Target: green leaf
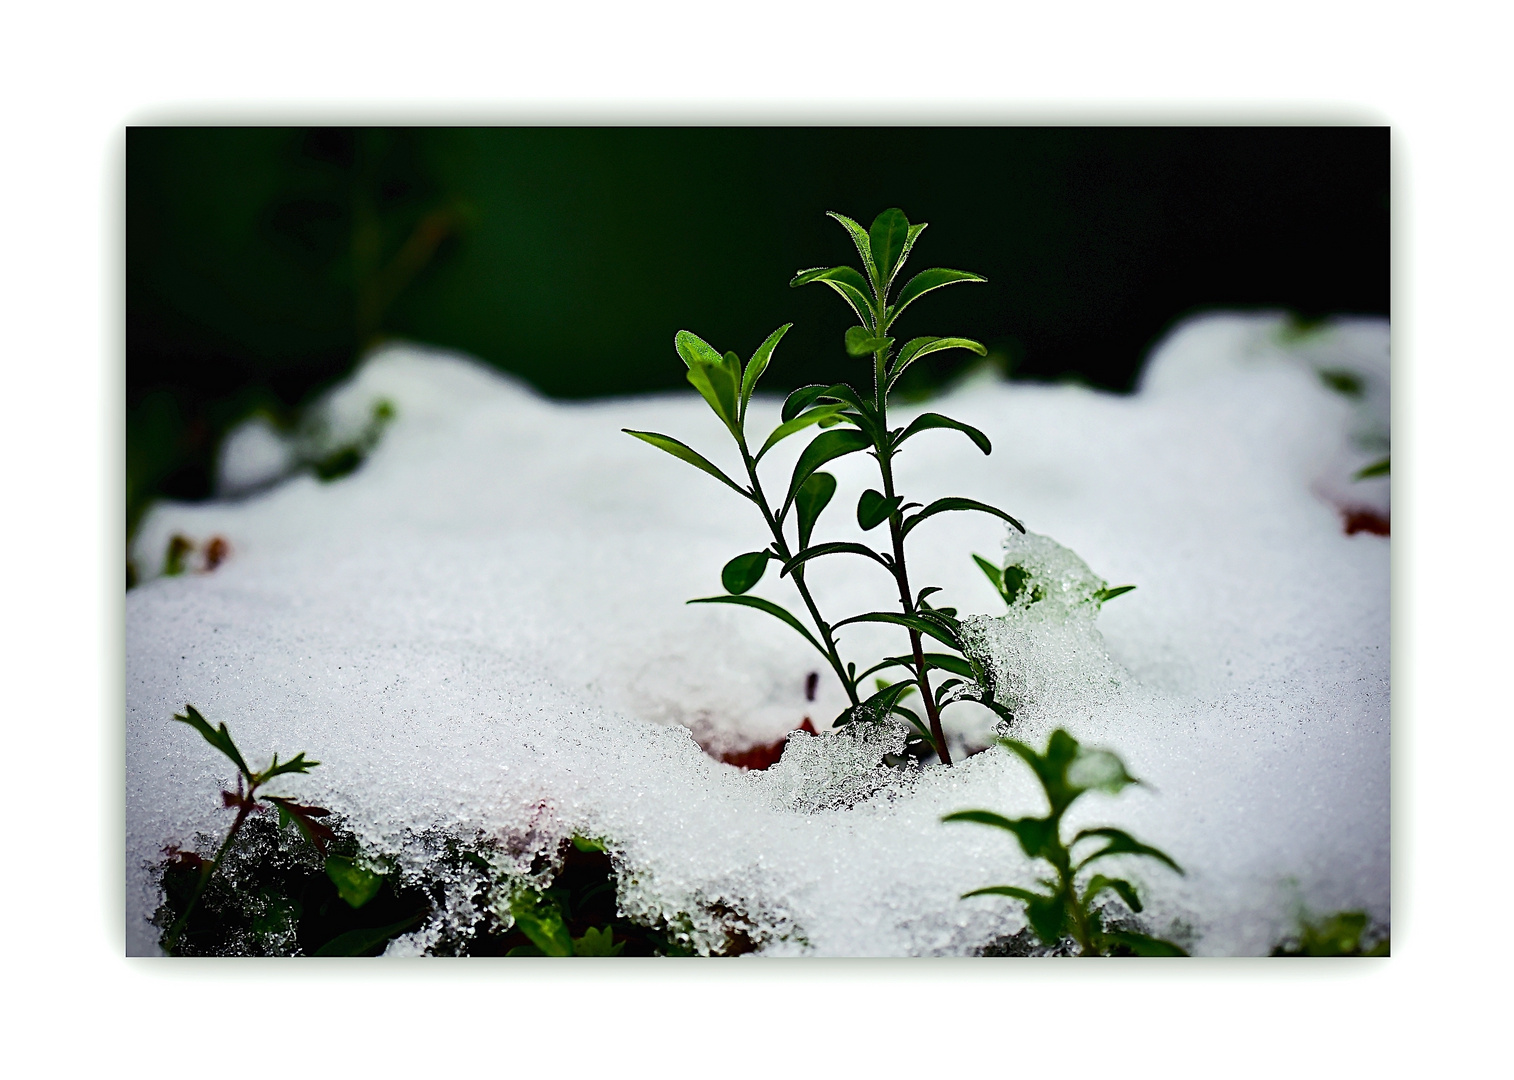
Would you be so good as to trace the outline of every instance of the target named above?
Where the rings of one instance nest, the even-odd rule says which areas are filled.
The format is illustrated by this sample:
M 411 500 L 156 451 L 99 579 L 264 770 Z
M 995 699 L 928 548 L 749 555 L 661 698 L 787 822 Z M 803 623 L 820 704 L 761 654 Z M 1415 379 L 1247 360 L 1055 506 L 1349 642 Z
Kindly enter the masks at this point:
M 727 476 L 718 468 L 691 448 L 676 439 L 656 433 L 622 429 L 626 433 L 652 445 L 688 463 L 720 480 L 743 497 L 751 498 L 750 494 Z
M 847 302 L 863 325 L 870 328 L 874 326 L 875 320 L 868 295 L 869 285 L 859 272 L 852 267 L 843 266 L 828 268 L 817 268 L 800 272 L 790 282 L 791 288 L 814 282 L 820 282 L 832 288 Z
M 1069 786 L 1079 791 L 1101 790 L 1111 794 L 1116 794 L 1127 786 L 1140 783 L 1129 775 L 1121 759 L 1110 751 L 1098 749 L 1081 749 L 1065 771 L 1065 779 Z
M 875 218 L 869 230 L 869 244 L 879 295 L 884 295 L 904 252 L 911 228 L 906 216 L 898 207 L 885 210 Z
M 797 514 L 799 542 L 801 549 L 808 547 L 814 525 L 820 514 L 833 497 L 837 484 L 833 475 L 823 472 L 816 472 L 804 481 L 794 499 Z
M 903 496 L 896 496 L 887 499 L 882 493 L 872 489 L 868 489 L 861 494 L 856 513 L 858 524 L 865 531 L 869 531 L 886 521 L 898 510 L 903 501 Z
M 611 926 L 607 925 L 601 929 L 590 928 L 586 930 L 583 936 L 572 940 L 573 955 L 580 957 L 611 957 L 618 956 L 623 952 L 626 943 L 613 944 L 613 935 Z
M 839 404 L 819 406 L 784 422 L 772 432 L 753 461 L 759 461 L 776 444 L 791 435 L 815 423 L 836 417 L 841 413 L 845 406 Z
M 1130 854 L 1154 858 L 1164 863 L 1180 874 L 1184 874 L 1182 868 L 1170 857 L 1156 848 L 1141 843 L 1124 831 L 1112 828 L 1094 828 L 1080 831 L 1073 839 L 1072 846 L 1085 839 L 1102 839 L 1106 841 L 1105 846 L 1078 862 L 1074 869 L 1081 869 L 1095 860 L 1115 855 Z
M 1123 879 L 1105 877 L 1104 875 L 1094 875 L 1089 881 L 1084 893 L 1082 901 L 1085 907 L 1094 901 L 1100 893 L 1107 889 L 1116 892 L 1133 913 L 1140 913 L 1143 909 L 1139 896 L 1133 884 Z
M 801 550 L 784 564 L 780 576 L 787 576 L 796 568 L 815 558 L 836 553 L 851 553 L 865 556 L 881 564 L 892 573 L 892 565 L 883 555 L 859 543 L 845 542 L 837 542 L 819 545 Z
M 1363 468 L 1354 474 L 1354 479 L 1359 480 L 1380 476 L 1390 475 L 1390 455 Z
M 888 348 L 893 344 L 893 338 L 874 337 L 868 329 L 855 325 L 847 330 L 845 336 L 845 349 L 850 356 L 860 358 Z
M 1185 957 L 1189 955 L 1186 951 L 1174 943 L 1136 932 L 1105 930 L 1099 936 L 1103 943 L 1116 943 L 1124 946 L 1141 957 Z
M 1054 818 L 1028 818 L 1010 819 L 996 813 L 984 810 L 957 811 L 942 818 L 943 822 L 967 821 L 1001 828 L 1014 834 L 1026 855 L 1032 858 L 1047 858 L 1049 853 L 1057 847 L 1056 824 Z
M 206 741 L 232 761 L 249 784 L 255 783 L 255 776 L 248 766 L 234 743 L 224 722 L 214 729 L 193 706 L 186 704 L 186 715 L 174 715 L 172 719 L 189 725 L 199 732 Z
M 721 576 L 723 586 L 732 594 L 742 594 L 748 592 L 763 576 L 768 560 L 774 557 L 770 552 L 765 550 L 738 555 L 724 566 Z
M 828 212 L 828 215 L 843 225 L 851 236 L 856 247 L 862 262 L 873 282 L 875 292 L 881 294 L 871 249 L 870 235 L 854 220 L 835 212 Z
M 785 423 L 795 418 L 823 394 L 829 387 L 825 384 L 812 384 L 795 390 L 787 398 L 781 411 L 781 420 Z
M 687 604 L 706 603 L 724 603 L 751 607 L 765 612 L 785 622 L 797 631 L 819 651 L 829 659 L 829 654 L 810 632 L 796 617 L 778 605 L 759 597 L 740 595 L 728 595 L 688 600 Z
M 961 649 L 960 643 L 947 628 L 933 621 L 917 615 L 904 615 L 887 612 L 871 612 L 845 619 L 833 624 L 834 628 L 857 622 L 880 622 L 901 625 L 933 638 L 953 648 Z
M 690 370 L 699 364 L 718 365 L 723 361 L 720 352 L 693 333 L 686 330 L 680 330 L 675 335 L 675 348 Z
M 987 282 L 985 277 L 969 272 L 940 268 L 931 268 L 916 275 L 901 289 L 898 299 L 886 316 L 884 325 L 881 329 L 886 329 L 910 303 L 925 293 L 944 286 L 961 282 Z
M 548 956 L 564 957 L 574 955 L 573 941 L 564 923 L 561 911 L 554 902 L 522 891 L 512 898 L 510 909 L 516 924 L 529 939 Z
M 800 486 L 822 465 L 839 457 L 869 448 L 873 445 L 871 440 L 864 432 L 851 428 L 839 428 L 825 431 L 816 436 L 801 454 L 795 466 L 784 507 L 785 512 L 789 503 L 793 502 Z
M 1027 903 L 1027 914 L 1032 929 L 1042 944 L 1049 947 L 1057 944 L 1064 936 L 1069 922 L 1065 904 L 1059 895 L 1054 897 L 1040 897 Z
M 350 858 L 333 855 L 325 859 L 325 872 L 336 887 L 342 900 L 355 909 L 361 908 L 377 894 L 383 883 L 383 875 L 371 871 Z
M 545 957 L 548 955 L 540 949 L 533 945 L 525 945 L 521 946 L 517 946 L 507 951 L 505 955 L 508 958 L 536 958 Z
M 928 668 L 937 668 L 967 678 L 976 680 L 978 676 L 970 662 L 960 657 L 938 653 L 923 653 Z
M 582 836 L 575 833 L 571 839 L 576 850 L 585 853 L 607 853 L 606 843 L 600 839 Z
M 793 324 L 788 322 L 776 330 L 760 345 L 746 365 L 741 386 L 740 412 L 743 417 L 758 381 L 765 370 L 777 345 Z
M 880 722 L 891 713 L 899 700 L 913 685 L 908 682 L 899 682 L 885 687 L 855 706 L 843 711 L 833 723 L 833 727 L 839 727 L 851 722 Z
M 291 773 L 304 774 L 308 773 L 310 769 L 320 765 L 319 761 L 306 761 L 303 751 L 287 762 L 279 763 L 277 754 L 275 754 L 269 767 L 257 775 L 256 779 L 257 783 L 262 784 L 277 776 Z
M 1008 514 L 990 505 L 966 498 L 949 497 L 936 500 L 918 512 L 905 519 L 901 528 L 901 536 L 907 535 L 914 527 L 930 517 L 944 512 L 955 511 L 975 511 L 988 513 L 1004 520 L 1024 533 L 1024 527 L 1019 521 Z
M 352 930 L 339 935 L 316 949 L 312 955 L 319 957 L 345 957 L 375 955 L 393 938 L 422 920 L 426 916 L 423 912 L 408 919 L 382 927 Z
M 701 394 L 716 414 L 734 434 L 739 430 L 738 419 L 738 378 L 727 363 L 713 364 L 698 363 L 690 367 L 685 377 Z
M 1095 595 L 1095 600 L 1101 605 L 1109 600 L 1134 590 L 1137 587 L 1133 585 L 1127 585 L 1110 588 L 1107 587 L 1099 590 Z
M 1046 902 L 1056 899 L 1026 889 L 1010 886 L 991 886 L 973 890 L 962 895 L 962 899 L 985 895 L 1003 895 L 1030 902 Z
M 966 434 L 985 455 L 991 454 L 991 444 L 986 435 L 976 428 L 936 413 L 924 413 L 911 422 L 892 442 L 895 447 L 902 445 L 907 439 L 924 430 L 941 428 L 961 431 Z
M 955 337 L 918 337 L 909 341 L 900 351 L 890 370 L 888 377 L 888 385 L 890 389 L 905 369 L 916 360 L 937 352 L 955 348 L 967 349 L 981 356 L 987 353 L 986 347 L 971 339 Z
M 1003 571 L 996 565 L 975 553 L 971 556 L 975 562 L 992 583 L 1001 596 L 1006 596 L 1004 589 L 1004 578 Z

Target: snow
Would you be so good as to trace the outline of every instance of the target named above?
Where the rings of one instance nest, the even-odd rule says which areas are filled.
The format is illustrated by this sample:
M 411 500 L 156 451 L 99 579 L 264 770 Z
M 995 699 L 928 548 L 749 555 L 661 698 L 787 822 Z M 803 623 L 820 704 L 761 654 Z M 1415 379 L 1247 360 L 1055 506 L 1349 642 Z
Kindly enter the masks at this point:
M 304 750 L 323 765 L 280 790 L 344 813 L 364 844 L 415 871 L 430 857 L 422 833 L 506 840 L 499 872 L 524 872 L 532 854 L 575 832 L 608 838 L 631 913 L 688 918 L 696 946 L 719 940 L 716 911 L 737 912 L 768 955 L 961 955 L 1024 925 L 1013 900 L 958 897 L 982 884 L 1029 884 L 1035 871 L 1001 832 L 938 820 L 959 808 L 1041 813 L 1038 792 L 1023 762 L 995 748 L 953 766 L 901 772 L 878 764 L 896 736 L 888 728 L 829 733 L 846 699 L 815 651 L 761 612 L 683 600 L 718 594 L 724 561 L 765 541 L 756 511 L 714 480 L 620 432 L 625 427 L 669 433 L 730 468 L 728 438 L 694 392 L 556 405 L 466 358 L 409 345 L 378 352 L 325 405 L 329 429 L 358 431 L 385 399 L 396 415 L 360 470 L 328 485 L 304 474 L 238 501 L 155 507 L 133 548 L 138 569 L 152 572 L 172 535 L 227 538 L 232 554 L 215 572 L 149 579 L 126 596 L 128 953 L 156 953 L 154 866 L 165 846 L 226 828 L 217 792 L 232 780 L 227 763 L 170 717 L 188 702 L 230 729 L 252 764 Z M 1010 612 L 969 556 L 1004 552 L 1004 524 L 984 514 L 943 514 L 910 534 L 911 579 L 973 619 L 1020 698 L 1016 736 L 1039 746 L 1056 726 L 1119 754 L 1144 786 L 1079 801 L 1069 825 L 1116 824 L 1175 856 L 1187 876 L 1136 864 L 1154 932 L 1183 934 L 1200 955 L 1262 954 L 1289 929 L 1300 903 L 1317 913 L 1355 906 L 1389 921 L 1389 540 L 1342 530 L 1341 510 L 1359 500 L 1386 512 L 1387 481 L 1350 482 L 1351 472 L 1386 452 L 1387 323 L 1339 319 L 1307 336 L 1290 335 L 1281 316 L 1216 314 L 1183 323 L 1154 352 L 1136 395 L 977 380 L 928 406 L 983 429 L 995 443 L 989 458 L 952 431 L 917 435 L 897 462 L 898 489 L 918 501 L 954 494 L 994 503 L 1079 557 L 1097 578 L 1138 588 L 1093 612 Z M 810 570 L 816 600 L 831 617 L 890 606 L 890 581 L 869 561 L 837 557 Z M 701 752 L 691 728 L 751 742 L 776 739 L 808 715 L 822 735 L 795 735 L 783 761 L 765 772 L 742 772 Z M 841 484 L 816 536 L 863 540 L 851 510 L 873 463 L 859 454 L 828 466 Z M 861 667 L 902 648 L 898 628 L 861 625 L 842 630 L 842 653 Z M 945 713 L 959 741 L 986 741 L 993 716 L 968 702 Z M 1318 369 L 1358 371 L 1366 391 L 1353 402 L 1322 383 Z M 764 471 L 785 480 L 805 437 L 773 450 Z M 771 570 L 753 592 L 797 609 L 791 586 Z M 755 399 L 749 428 L 763 433 L 778 422 L 778 399 Z M 424 926 L 388 951 L 422 951 L 435 930 Z M 805 674 L 821 671 L 817 700 L 805 701 Z

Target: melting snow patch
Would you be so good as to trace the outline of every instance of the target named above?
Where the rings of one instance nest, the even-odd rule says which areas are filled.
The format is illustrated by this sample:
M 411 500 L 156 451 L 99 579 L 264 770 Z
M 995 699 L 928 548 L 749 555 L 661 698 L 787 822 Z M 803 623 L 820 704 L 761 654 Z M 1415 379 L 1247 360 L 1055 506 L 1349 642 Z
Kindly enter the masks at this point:
M 967 807 L 1040 814 L 1039 792 L 1021 761 L 995 748 L 950 767 L 889 768 L 903 735 L 889 726 L 830 731 L 847 699 L 824 674 L 811 702 L 803 686 L 818 657 L 791 630 L 757 612 L 682 601 L 719 592 L 723 562 L 762 544 L 762 523 L 722 485 L 620 433 L 622 427 L 666 431 L 729 466 L 722 435 L 695 394 L 554 405 L 467 359 L 407 345 L 374 355 L 328 402 L 331 428 L 357 432 L 383 401 L 395 414 L 357 472 L 327 484 L 303 474 L 237 502 L 157 506 L 138 531 L 136 565 L 157 568 L 171 536 L 228 538 L 232 554 L 213 572 L 147 580 L 126 597 L 128 951 L 157 952 L 158 867 L 165 847 L 226 829 L 218 792 L 233 781 L 227 762 L 170 717 L 188 702 L 230 729 L 254 766 L 304 750 L 323 764 L 312 775 L 281 778 L 282 792 L 341 813 L 366 849 L 407 873 L 436 871 L 437 836 L 490 840 L 500 878 L 526 878 L 572 834 L 604 838 L 613 854 L 626 914 L 675 929 L 699 952 L 737 930 L 767 955 L 965 955 L 1025 925 L 1014 901 L 958 896 L 983 884 L 1030 884 L 1036 871 L 996 830 L 941 825 L 941 815 Z M 1147 924 L 1202 954 L 1264 954 L 1289 928 L 1299 902 L 1316 912 L 1359 907 L 1389 922 L 1389 540 L 1344 532 L 1333 498 L 1377 431 L 1369 411 L 1385 401 L 1386 324 L 1342 321 L 1296 342 L 1275 316 L 1211 316 L 1180 328 L 1152 357 L 1139 394 L 1123 397 L 1068 386 L 976 385 L 933 405 L 990 435 L 991 458 L 950 431 L 915 438 L 895 469 L 906 498 L 964 496 L 1004 507 L 1039 535 L 1020 537 L 985 515 L 949 514 L 910 534 L 912 578 L 964 613 L 1016 715 L 1016 736 L 1039 746 L 1056 726 L 1120 754 L 1146 786 L 1080 800 L 1068 825 L 1119 825 L 1175 856 L 1188 876 L 1133 866 L 1149 894 Z M 809 573 L 821 609 L 838 615 L 890 607 L 890 581 L 864 560 L 830 559 Z M 743 772 L 700 751 L 691 728 L 754 744 L 779 738 L 808 715 L 821 735 L 794 734 L 782 760 L 765 772 Z M 390 945 L 396 955 L 468 933 L 470 883 L 460 880 L 428 923 Z M 839 495 L 816 535 L 863 540 L 845 507 L 870 483 L 859 455 L 834 463 Z M 855 624 L 842 630 L 842 653 L 863 667 L 902 650 L 898 628 Z M 1006 606 L 969 557 L 999 552 L 1043 591 Z M 967 701 L 945 713 L 957 739 L 982 738 L 996 718 Z M 232 477 L 252 484 L 273 462 L 248 435 Z M 1318 376 L 1319 354 L 1369 387 L 1352 399 Z M 765 468 L 784 479 L 805 439 L 775 449 Z M 755 399 L 749 424 L 764 431 L 778 422 L 779 401 Z M 753 592 L 792 605 L 789 582 L 770 573 Z M 1091 597 L 1105 579 L 1138 588 L 1100 607 Z

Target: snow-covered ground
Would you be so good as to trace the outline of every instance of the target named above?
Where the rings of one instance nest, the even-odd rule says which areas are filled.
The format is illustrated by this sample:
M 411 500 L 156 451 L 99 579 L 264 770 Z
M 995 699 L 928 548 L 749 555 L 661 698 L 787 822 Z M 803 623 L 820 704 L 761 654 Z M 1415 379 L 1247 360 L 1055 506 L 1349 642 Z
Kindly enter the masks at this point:
M 1029 884 L 1034 871 L 1002 832 L 938 821 L 953 809 L 1043 810 L 1026 766 L 1000 749 L 913 774 L 875 771 L 866 746 L 824 734 L 768 771 L 743 773 L 702 753 L 689 731 L 770 741 L 808 717 L 824 732 L 845 699 L 808 645 L 776 621 L 750 610 L 682 602 L 719 593 L 721 565 L 766 540 L 756 510 L 712 479 L 620 432 L 623 427 L 666 432 L 730 467 L 729 439 L 694 393 L 555 405 L 466 358 L 395 346 L 373 357 L 328 403 L 329 432 L 356 438 L 384 399 L 397 413 L 362 469 L 329 485 L 302 475 L 239 501 L 156 507 L 133 548 L 139 571 L 154 573 L 172 534 L 230 543 L 215 571 L 149 579 L 126 597 L 128 952 L 156 953 L 154 873 L 165 846 L 226 828 L 217 792 L 232 779 L 227 762 L 171 716 L 188 702 L 229 728 L 254 766 L 304 750 L 323 765 L 281 790 L 344 813 L 365 844 L 415 866 L 424 830 L 508 838 L 525 857 L 573 832 L 608 838 L 626 883 L 624 904 L 641 914 L 740 911 L 774 955 L 960 955 L 1024 924 L 1013 900 L 957 897 L 987 883 Z M 1386 447 L 1388 328 L 1381 320 L 1340 321 L 1299 339 L 1272 315 L 1212 315 L 1182 325 L 1153 353 L 1138 393 L 1127 398 L 1080 388 L 973 381 L 928 406 L 983 429 L 995 443 L 989 458 L 953 431 L 918 435 L 897 461 L 898 490 L 919 501 L 956 494 L 996 504 L 1076 553 L 1112 585 L 1135 584 L 1065 649 L 1015 654 L 1015 626 L 993 629 L 1024 679 L 1018 736 L 1040 746 L 1055 726 L 1119 753 L 1147 786 L 1081 800 L 1069 823 L 1118 825 L 1175 856 L 1188 876 L 1138 864 L 1152 931 L 1182 936 L 1197 954 L 1262 954 L 1290 928 L 1299 903 L 1316 913 L 1357 906 L 1389 921 L 1389 540 L 1342 529 L 1342 508 L 1387 513 L 1387 480 L 1350 481 Z M 1003 615 L 1003 604 L 969 557 L 1001 552 L 1003 524 L 983 514 L 937 517 L 910 535 L 911 578 L 966 614 Z M 890 604 L 890 582 L 871 562 L 837 557 L 810 569 L 815 596 L 832 618 Z M 852 511 L 873 462 L 859 454 L 831 464 L 841 486 L 816 536 L 861 540 Z M 903 631 L 861 626 L 843 630 L 842 653 L 862 666 L 902 647 Z M 225 491 L 255 488 L 262 463 L 285 460 L 262 431 L 244 438 L 259 460 L 227 458 Z M 785 442 L 763 466 L 779 484 L 807 438 Z M 1363 392 L 1355 402 L 1326 387 L 1318 371 L 1354 372 Z M 796 607 L 791 585 L 771 571 L 753 592 Z M 756 401 L 748 425 L 762 433 L 778 422 L 778 399 Z M 825 791 L 878 789 L 847 809 L 822 809 Z M 958 734 L 983 739 L 987 712 L 964 704 Z M 425 928 L 391 945 L 391 954 L 425 949 Z M 816 701 L 805 700 L 805 675 L 822 671 Z

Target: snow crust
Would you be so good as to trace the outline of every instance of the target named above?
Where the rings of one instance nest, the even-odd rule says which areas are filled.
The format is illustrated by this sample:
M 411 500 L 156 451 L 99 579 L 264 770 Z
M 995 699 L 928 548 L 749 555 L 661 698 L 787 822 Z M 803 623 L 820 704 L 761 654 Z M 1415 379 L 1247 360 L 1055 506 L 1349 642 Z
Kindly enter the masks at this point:
M 171 715 L 190 701 L 213 723 L 225 721 L 253 766 L 303 750 L 323 764 L 310 775 L 282 778 L 283 792 L 342 812 L 366 847 L 414 870 L 431 857 L 423 835 L 494 836 L 506 874 L 575 832 L 608 839 L 630 913 L 683 921 L 696 947 L 709 949 L 733 911 L 770 955 L 961 955 L 1024 925 L 1013 900 L 958 897 L 983 884 L 1030 884 L 1035 872 L 1004 833 L 938 819 L 959 808 L 1038 814 L 1045 808 L 1025 765 L 996 747 L 949 768 L 891 770 L 879 760 L 903 738 L 890 728 L 828 733 L 846 698 L 810 647 L 775 620 L 752 610 L 682 602 L 719 593 L 723 562 L 765 542 L 757 512 L 715 481 L 619 431 L 624 427 L 666 432 L 731 468 L 728 438 L 694 393 L 555 405 L 466 358 L 408 345 L 376 353 L 326 405 L 331 428 L 358 427 L 386 399 L 396 415 L 363 467 L 333 484 L 302 475 L 240 501 L 155 507 L 134 545 L 138 568 L 152 572 L 172 535 L 228 538 L 233 554 L 216 571 L 148 580 L 126 596 L 127 940 L 130 954 L 156 953 L 154 866 L 166 846 L 225 829 L 218 791 L 233 781 L 229 765 Z M 1138 587 L 1103 608 L 1009 612 L 969 555 L 1004 555 L 1003 523 L 981 514 L 944 514 L 910 534 L 911 578 L 972 619 L 1018 696 L 1016 736 L 1039 746 L 1056 726 L 1118 753 L 1147 786 L 1079 801 L 1069 825 L 1117 825 L 1172 854 L 1188 873 L 1131 865 L 1148 896 L 1147 925 L 1205 955 L 1262 954 L 1290 928 L 1300 903 L 1317 913 L 1356 906 L 1389 921 L 1389 540 L 1343 533 L 1340 506 L 1369 490 L 1385 508 L 1387 483 L 1348 480 L 1386 438 L 1387 323 L 1342 319 L 1298 340 L 1279 316 L 1224 314 L 1186 322 L 1155 350 L 1136 395 L 977 380 L 929 406 L 984 430 L 995 443 L 990 458 L 952 431 L 918 435 L 897 462 L 898 490 L 919 501 L 956 494 L 997 504 L 1077 556 L 1101 580 Z M 890 606 L 890 580 L 865 559 L 829 558 L 809 571 L 818 603 L 831 617 Z M 777 738 L 810 716 L 821 736 L 798 735 L 773 769 L 746 773 L 707 757 L 689 734 L 701 726 L 747 742 Z M 863 539 L 852 512 L 873 462 L 857 455 L 831 463 L 841 487 L 815 532 L 820 539 Z M 862 666 L 901 650 L 902 630 L 864 624 L 842 630 L 842 653 Z M 946 712 L 959 740 L 985 740 L 993 714 L 968 702 Z M 1367 372 L 1368 392 L 1354 402 L 1324 386 L 1316 370 L 1325 365 Z M 807 439 L 793 438 L 763 464 L 778 486 Z M 791 586 L 771 571 L 753 592 L 797 609 Z M 764 433 L 778 422 L 779 399 L 754 400 L 749 427 Z M 391 944 L 390 954 L 424 951 L 434 925 Z M 819 670 L 817 700 L 805 700 L 805 674 Z

